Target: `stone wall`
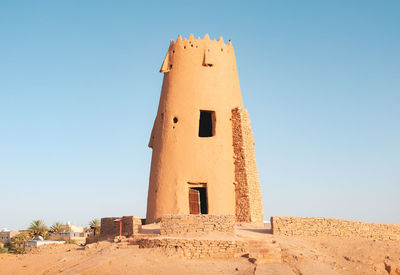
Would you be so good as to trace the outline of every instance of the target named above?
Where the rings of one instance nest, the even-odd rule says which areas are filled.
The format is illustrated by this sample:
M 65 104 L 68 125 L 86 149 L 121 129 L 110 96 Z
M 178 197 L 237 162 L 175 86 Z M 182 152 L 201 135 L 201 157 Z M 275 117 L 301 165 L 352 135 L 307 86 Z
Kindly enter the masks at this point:
M 140 217 L 130 216 L 123 216 L 122 219 L 122 235 L 125 236 L 131 236 L 135 234 L 138 234 L 141 229 L 142 223 L 141 224 L 141 219 Z M 102 218 L 101 220 L 101 224 L 100 235 L 103 236 L 116 236 L 120 234 L 120 229 L 119 222 L 115 222 L 114 220 L 116 219 L 120 219 L 122 217 L 108 217 L 106 218 Z
M 101 222 L 100 235 L 103 236 L 112 236 L 119 235 L 120 227 L 119 229 L 119 224 L 118 222 L 114 222 L 115 219 L 119 219 L 121 217 L 107 217 L 105 218 L 101 218 Z
M 175 253 L 185 258 L 191 259 L 208 258 L 228 258 L 239 257 L 248 252 L 248 243 L 243 241 L 233 240 L 207 240 L 185 239 L 177 239 L 166 238 L 162 239 L 141 239 L 138 243 L 140 248 L 163 248 Z
M 370 223 L 355 221 L 344 220 L 328 218 L 312 218 L 290 217 L 271 217 L 271 225 L 273 234 L 292 236 L 335 236 L 347 238 L 365 238 L 377 240 L 400 240 L 400 224 L 388 224 Z
M 129 236 L 137 234 L 139 234 L 140 231 L 142 227 L 142 220 L 140 217 L 130 216 L 126 216 L 122 217 L 122 231 L 124 236 Z
M 263 223 L 264 216 L 263 218 L 262 198 L 256 163 L 254 148 L 254 140 L 251 128 L 249 116 L 247 110 L 239 108 L 232 109 L 232 129 L 234 154 L 235 176 L 236 216 L 236 221 L 241 222 Z
M 166 215 L 161 218 L 160 231 L 162 235 L 183 235 L 189 233 L 203 233 L 216 232 L 233 233 L 235 224 L 235 217 L 232 215 L 204 215 Z

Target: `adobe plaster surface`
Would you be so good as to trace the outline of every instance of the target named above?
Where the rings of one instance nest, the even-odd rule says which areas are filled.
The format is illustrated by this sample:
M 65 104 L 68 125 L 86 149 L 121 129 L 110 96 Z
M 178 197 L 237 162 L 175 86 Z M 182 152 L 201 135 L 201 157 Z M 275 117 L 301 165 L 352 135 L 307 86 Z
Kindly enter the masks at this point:
M 184 40 L 179 36 L 176 42 L 172 40 L 161 69 L 164 76 L 158 110 L 148 146 L 153 149 L 147 206 L 146 223 L 152 223 L 167 214 L 189 214 L 189 198 L 188 193 L 189 183 L 200 184 L 206 184 L 208 205 L 208 214 L 218 214 L 235 215 L 236 211 L 235 174 L 232 122 L 232 109 L 243 107 L 236 65 L 234 50 L 231 43 L 225 44 L 221 37 L 218 41 L 212 40 L 207 35 L 202 39 L 191 36 Z M 215 112 L 214 133 L 213 137 L 198 137 L 200 110 Z M 262 220 L 262 211 L 255 216 Z M 252 203 L 246 206 L 251 207 Z

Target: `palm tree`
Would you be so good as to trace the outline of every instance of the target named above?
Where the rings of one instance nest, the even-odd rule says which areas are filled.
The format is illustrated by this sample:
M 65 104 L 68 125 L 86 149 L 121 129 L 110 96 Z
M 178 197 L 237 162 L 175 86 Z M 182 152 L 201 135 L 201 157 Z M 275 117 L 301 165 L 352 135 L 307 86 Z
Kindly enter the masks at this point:
M 65 232 L 66 230 L 66 226 L 59 222 L 55 222 L 51 227 L 50 229 L 54 232 Z
M 43 238 L 48 231 L 48 229 L 44 222 L 41 220 L 35 220 L 31 222 L 29 229 L 31 235 L 36 238 L 41 235 Z
M 97 219 L 92 219 L 89 223 L 89 225 L 92 231 L 93 231 L 93 235 L 95 236 L 96 235 L 96 231 L 100 230 L 100 221 Z

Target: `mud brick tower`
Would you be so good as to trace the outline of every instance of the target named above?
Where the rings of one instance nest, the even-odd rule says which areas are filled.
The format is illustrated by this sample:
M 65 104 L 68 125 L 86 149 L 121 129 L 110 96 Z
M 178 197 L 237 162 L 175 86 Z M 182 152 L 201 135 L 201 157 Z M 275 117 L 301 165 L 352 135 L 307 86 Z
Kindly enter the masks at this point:
M 243 107 L 233 47 L 230 42 L 226 45 L 222 38 L 211 40 L 207 35 L 202 39 L 191 36 L 183 41 L 180 35 L 175 43 L 172 39 L 160 71 L 164 76 L 158 110 L 148 146 L 153 149 L 148 196 L 146 223 L 151 223 L 167 214 L 235 214 L 237 222 L 263 223 L 262 201 L 254 151 L 254 142 L 248 113 Z

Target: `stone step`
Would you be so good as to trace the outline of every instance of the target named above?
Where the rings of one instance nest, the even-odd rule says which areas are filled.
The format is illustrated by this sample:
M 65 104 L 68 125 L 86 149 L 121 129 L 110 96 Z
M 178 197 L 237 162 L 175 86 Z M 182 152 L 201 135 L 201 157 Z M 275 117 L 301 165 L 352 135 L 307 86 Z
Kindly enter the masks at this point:
M 281 259 L 275 258 L 258 257 L 256 258 L 250 257 L 249 260 L 250 262 L 256 264 L 256 265 L 263 264 L 277 264 L 282 263 Z
M 157 237 L 161 236 L 161 234 L 136 234 L 132 237 L 135 238 L 150 238 Z
M 153 238 L 158 237 L 161 235 L 159 234 L 137 234 L 132 237 L 131 237 L 126 241 L 130 243 L 128 244 L 135 244 L 140 240 L 145 239 L 149 239 Z
M 139 247 L 139 245 L 135 244 L 130 244 L 126 242 L 127 243 L 118 243 L 117 246 L 118 249 L 138 249 Z
M 275 252 L 269 248 L 249 248 L 249 253 L 267 254 L 273 252 Z
M 246 256 L 248 257 L 250 262 L 257 264 L 282 263 L 281 254 L 281 249 L 277 243 L 273 242 L 253 240 L 248 240 L 249 246 L 249 254 Z

